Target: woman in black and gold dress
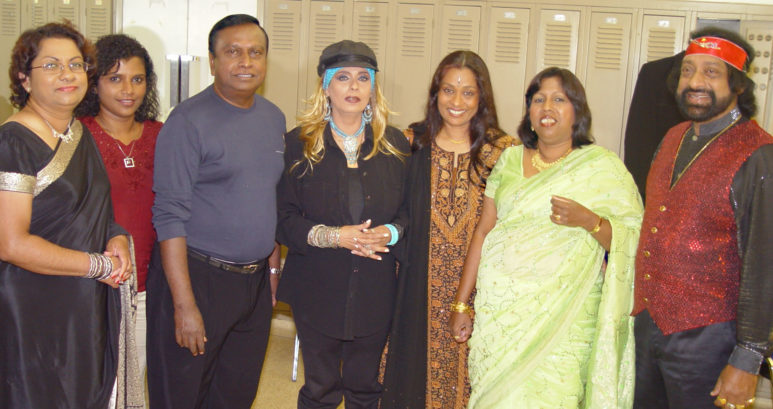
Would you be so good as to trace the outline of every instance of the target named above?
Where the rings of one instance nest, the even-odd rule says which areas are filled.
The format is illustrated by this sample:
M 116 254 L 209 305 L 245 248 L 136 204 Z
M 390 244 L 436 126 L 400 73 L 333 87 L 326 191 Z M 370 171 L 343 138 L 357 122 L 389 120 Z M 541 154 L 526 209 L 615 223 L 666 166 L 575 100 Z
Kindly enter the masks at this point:
M 109 182 L 91 134 L 72 115 L 87 90 L 88 65 L 92 60 L 89 42 L 69 24 L 52 23 L 22 33 L 13 50 L 11 71 L 12 101 L 20 110 L 0 127 L 0 303 L 0 408 L 106 408 L 114 386 L 118 364 L 118 335 L 121 309 L 118 285 L 129 278 L 131 265 L 126 232 L 113 221 Z

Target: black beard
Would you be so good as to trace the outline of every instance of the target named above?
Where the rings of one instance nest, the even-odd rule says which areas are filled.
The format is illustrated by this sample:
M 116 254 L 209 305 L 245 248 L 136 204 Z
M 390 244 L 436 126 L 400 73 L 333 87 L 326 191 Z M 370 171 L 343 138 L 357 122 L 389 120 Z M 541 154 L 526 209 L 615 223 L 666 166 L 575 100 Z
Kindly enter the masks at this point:
M 695 122 L 705 122 L 716 117 L 727 109 L 732 102 L 733 95 L 732 93 L 725 99 L 718 101 L 713 90 L 706 90 L 687 88 L 677 95 L 676 101 L 679 108 L 684 117 Z M 711 104 L 707 106 L 688 104 L 686 95 L 690 92 L 704 92 L 708 94 L 711 100 Z

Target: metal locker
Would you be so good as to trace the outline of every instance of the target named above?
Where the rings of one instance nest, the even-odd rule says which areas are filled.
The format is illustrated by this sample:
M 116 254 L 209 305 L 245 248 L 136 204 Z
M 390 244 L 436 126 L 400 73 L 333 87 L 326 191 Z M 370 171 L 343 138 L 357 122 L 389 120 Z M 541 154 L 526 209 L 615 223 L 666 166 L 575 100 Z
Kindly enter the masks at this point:
M 479 6 L 473 5 L 459 6 L 461 5 L 445 5 L 442 10 L 440 46 L 441 53 L 437 57 L 435 62 L 438 63 L 446 55 L 457 50 L 470 50 L 477 53 L 479 48 L 480 28 L 481 14 Z
M 577 55 L 579 43 L 580 11 L 576 10 L 540 10 L 537 44 L 537 72 L 547 67 L 554 66 L 568 69 L 576 73 L 577 69 Z
M 102 36 L 112 32 L 112 2 L 109 0 L 83 0 L 81 5 L 83 9 L 81 15 L 81 29 L 84 35 L 93 41 Z
M 269 47 L 267 75 L 263 88 L 263 95 L 278 106 L 285 115 L 287 129 L 294 128 L 299 109 L 302 109 L 302 100 L 308 96 L 298 94 L 299 86 L 299 79 L 298 70 L 300 59 L 300 42 L 301 2 L 289 0 L 268 0 L 266 5 L 264 26 L 270 38 Z
M 530 9 L 525 8 L 492 7 L 488 10 L 489 22 L 486 28 L 488 32 L 484 34 L 487 39 L 487 51 L 483 56 L 490 72 L 500 127 L 513 136 L 523 116 L 525 103 L 524 96 L 526 83 L 527 51 L 529 40 Z
M 592 132 L 597 144 L 603 146 L 620 155 L 622 146 L 623 126 L 625 115 L 627 81 L 632 37 L 632 14 L 617 12 L 591 11 L 590 28 L 589 54 L 585 71 L 586 75 L 584 84 L 592 114 Z
M 674 15 L 648 14 L 645 12 L 642 23 L 639 59 L 637 70 L 645 63 L 672 56 L 680 52 L 684 49 L 685 28 L 686 16 Z
M 21 32 L 21 0 L 0 0 L 0 62 L 6 73 L 10 63 L 10 58 L 11 52 L 16 40 Z M 8 74 L 0 76 L 0 124 L 13 113 L 13 108 L 10 103 L 10 80 Z
M 320 54 L 325 47 L 333 43 L 343 40 L 344 24 L 344 7 L 343 2 L 327 1 L 311 1 L 309 24 L 309 37 L 306 58 L 307 63 L 306 72 L 306 86 L 305 99 L 313 94 L 317 86 L 319 76 L 316 71 Z
M 387 93 L 391 107 L 399 114 L 392 117 L 391 123 L 400 128 L 405 128 L 411 123 L 423 118 L 431 76 L 434 71 L 431 52 L 432 42 L 434 6 L 421 4 L 406 4 L 402 3 L 397 5 L 397 22 L 396 41 L 394 52 L 390 57 L 390 68 L 386 73 L 392 91 Z

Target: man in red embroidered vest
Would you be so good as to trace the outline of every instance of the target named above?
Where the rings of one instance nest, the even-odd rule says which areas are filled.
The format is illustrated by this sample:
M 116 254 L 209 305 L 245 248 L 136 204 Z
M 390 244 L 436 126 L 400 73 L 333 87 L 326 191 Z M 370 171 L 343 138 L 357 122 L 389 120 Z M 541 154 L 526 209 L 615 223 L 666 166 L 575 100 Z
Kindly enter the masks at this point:
M 646 193 L 647 200 L 637 256 L 635 286 L 636 385 L 634 409 L 668 408 L 673 409 L 722 407 L 728 409 L 747 409 L 753 404 L 760 365 L 770 346 L 768 337 L 773 327 L 773 147 L 773 138 L 750 119 L 755 114 L 754 83 L 745 75 L 754 56 L 753 48 L 737 34 L 716 28 L 707 28 L 693 34 L 681 65 L 676 100 L 684 116 L 690 120 L 670 129 L 659 147 L 647 178 Z

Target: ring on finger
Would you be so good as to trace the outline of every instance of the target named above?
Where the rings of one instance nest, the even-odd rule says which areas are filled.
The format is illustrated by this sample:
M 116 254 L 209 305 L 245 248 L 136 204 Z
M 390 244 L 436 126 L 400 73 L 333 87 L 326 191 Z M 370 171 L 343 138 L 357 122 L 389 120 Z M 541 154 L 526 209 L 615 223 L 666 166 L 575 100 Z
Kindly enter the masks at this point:
M 734 404 L 729 402 L 724 405 L 725 409 L 737 409 L 737 406 Z
M 554 217 L 556 221 L 560 221 L 561 220 L 561 216 L 557 214 L 555 214 Z
M 754 396 L 746 401 L 746 406 L 752 406 L 754 403 L 756 399 Z
M 720 397 L 718 397 L 717 400 L 720 406 L 723 406 L 727 403 L 727 399 Z

